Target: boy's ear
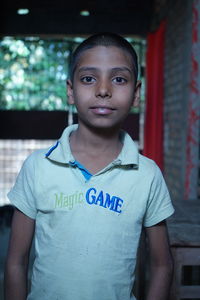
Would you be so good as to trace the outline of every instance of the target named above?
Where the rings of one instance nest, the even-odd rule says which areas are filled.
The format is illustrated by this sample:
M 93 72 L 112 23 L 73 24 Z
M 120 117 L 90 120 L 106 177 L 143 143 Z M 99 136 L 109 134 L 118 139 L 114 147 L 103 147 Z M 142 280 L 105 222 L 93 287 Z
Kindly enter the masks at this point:
M 66 83 L 67 85 L 67 89 L 68 103 L 69 105 L 73 105 L 74 103 L 73 88 L 73 87 L 72 83 L 70 79 L 68 79 Z
M 135 92 L 133 101 L 133 105 L 134 107 L 138 107 L 139 106 L 141 91 L 141 81 L 137 81 L 135 88 Z

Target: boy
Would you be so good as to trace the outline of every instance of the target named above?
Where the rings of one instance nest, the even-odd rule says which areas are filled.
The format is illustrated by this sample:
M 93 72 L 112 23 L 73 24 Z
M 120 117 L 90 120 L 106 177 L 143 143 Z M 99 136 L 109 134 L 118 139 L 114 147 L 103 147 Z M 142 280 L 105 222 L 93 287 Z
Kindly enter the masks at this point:
M 118 35 L 105 33 L 92 36 L 83 42 L 76 50 L 72 60 L 70 78 L 67 83 L 69 104 L 75 104 L 79 118 L 78 124 L 66 128 L 59 142 L 47 151 L 36 151 L 25 162 L 14 187 L 9 194 L 9 198 L 16 208 L 13 221 L 7 261 L 5 286 L 6 300 L 24 300 L 27 296 L 27 286 L 26 282 L 29 251 L 35 230 L 35 248 L 36 256 L 34 262 L 30 293 L 27 300 L 57 299 L 62 300 L 125 300 L 135 299 L 132 290 L 138 244 L 142 226 L 144 226 L 148 237 L 151 261 L 151 279 L 146 300 L 167 300 L 172 272 L 172 262 L 168 243 L 165 219 L 174 212 L 167 189 L 160 171 L 154 162 L 138 154 L 134 143 L 126 133 L 120 130 L 122 123 L 129 112 L 132 105 L 137 105 L 140 91 L 140 84 L 137 80 L 137 56 L 128 42 Z

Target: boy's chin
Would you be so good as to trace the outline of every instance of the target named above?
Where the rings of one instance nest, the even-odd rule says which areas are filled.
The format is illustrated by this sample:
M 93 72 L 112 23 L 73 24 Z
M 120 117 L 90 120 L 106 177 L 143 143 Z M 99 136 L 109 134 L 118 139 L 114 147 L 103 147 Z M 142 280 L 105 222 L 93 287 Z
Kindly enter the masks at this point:
M 83 126 L 89 128 L 87 129 L 92 129 L 92 131 L 103 132 L 108 132 L 119 131 L 121 129 L 122 123 L 116 123 L 106 122 L 103 120 L 99 120 L 99 122 L 92 122 L 94 123 L 87 122 L 83 124 L 80 120 L 79 122 L 79 126 Z

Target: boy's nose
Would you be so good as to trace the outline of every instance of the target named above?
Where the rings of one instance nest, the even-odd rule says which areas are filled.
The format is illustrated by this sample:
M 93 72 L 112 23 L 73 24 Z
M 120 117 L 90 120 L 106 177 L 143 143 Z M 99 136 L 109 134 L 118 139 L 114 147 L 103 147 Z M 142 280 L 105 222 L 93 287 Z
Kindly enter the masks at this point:
M 105 82 L 100 82 L 102 83 L 99 83 L 96 89 L 96 97 L 109 98 L 111 97 L 112 93 L 110 85 Z

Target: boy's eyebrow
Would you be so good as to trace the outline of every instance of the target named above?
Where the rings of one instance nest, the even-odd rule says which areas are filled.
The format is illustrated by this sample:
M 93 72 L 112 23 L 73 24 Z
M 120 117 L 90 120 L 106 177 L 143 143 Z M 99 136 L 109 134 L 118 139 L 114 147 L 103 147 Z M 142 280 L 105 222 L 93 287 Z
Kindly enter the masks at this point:
M 129 67 L 122 66 L 124 67 L 116 67 L 112 68 L 112 71 L 127 71 L 132 74 L 131 69 L 127 68 Z
M 78 69 L 78 72 L 87 71 L 95 71 L 99 69 L 94 67 L 89 67 L 85 66 L 87 67 L 80 67 L 82 68 Z
M 119 71 L 125 71 L 130 73 L 131 74 L 132 74 L 131 69 L 127 68 L 129 67 L 123 66 L 121 67 L 116 67 L 110 68 L 110 71 L 118 72 Z M 85 67 L 81 67 L 78 71 L 79 73 L 83 71 L 99 71 L 99 68 L 86 66 Z

